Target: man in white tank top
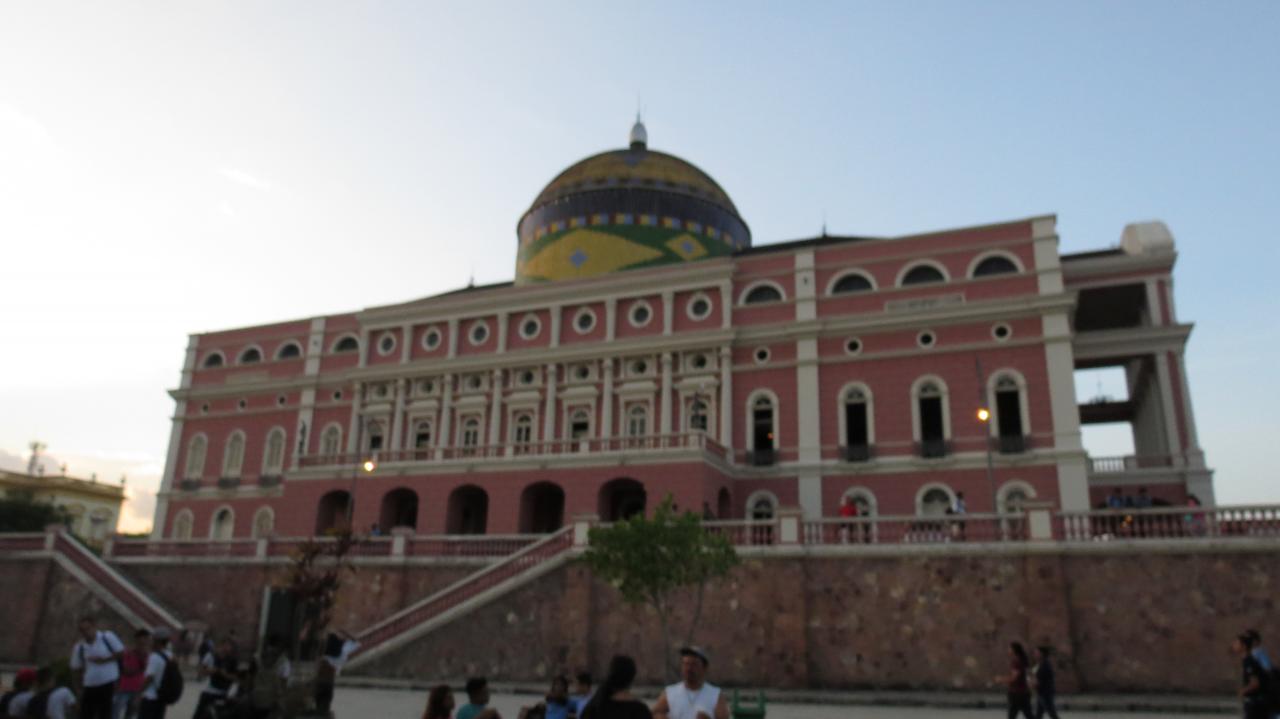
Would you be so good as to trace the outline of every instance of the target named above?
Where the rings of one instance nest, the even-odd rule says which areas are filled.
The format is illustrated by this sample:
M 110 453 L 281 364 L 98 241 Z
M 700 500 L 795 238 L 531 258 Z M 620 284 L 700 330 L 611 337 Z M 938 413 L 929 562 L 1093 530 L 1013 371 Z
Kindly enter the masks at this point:
M 652 709 L 655 719 L 730 719 L 729 708 L 719 688 L 705 681 L 709 660 L 705 651 L 701 647 L 687 646 L 680 649 L 682 682 L 667 687 Z

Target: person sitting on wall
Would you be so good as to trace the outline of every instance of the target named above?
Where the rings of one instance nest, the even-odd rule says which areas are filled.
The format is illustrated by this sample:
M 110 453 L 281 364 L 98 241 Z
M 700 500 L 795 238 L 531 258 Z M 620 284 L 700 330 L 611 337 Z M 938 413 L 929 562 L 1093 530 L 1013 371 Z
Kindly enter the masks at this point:
M 533 706 L 522 708 L 519 714 L 520 719 L 567 719 L 570 709 L 570 701 L 568 691 L 568 679 L 562 676 L 557 676 L 553 678 L 548 694 L 543 701 Z
M 463 705 L 457 712 L 456 719 L 501 719 L 500 715 L 496 710 L 486 707 L 491 698 L 486 677 L 472 677 L 467 680 L 465 690 L 468 696 L 468 704 Z
M 680 668 L 682 681 L 667 687 L 652 709 L 653 716 L 661 719 L 730 719 L 728 704 L 719 688 L 706 681 L 709 659 L 705 650 L 696 646 L 687 646 L 680 649 Z

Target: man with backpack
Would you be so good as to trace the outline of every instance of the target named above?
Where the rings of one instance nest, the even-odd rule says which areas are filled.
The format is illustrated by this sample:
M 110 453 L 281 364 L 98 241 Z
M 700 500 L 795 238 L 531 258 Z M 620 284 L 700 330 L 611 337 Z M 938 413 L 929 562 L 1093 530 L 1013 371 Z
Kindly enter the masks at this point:
M 282 708 L 286 689 L 291 675 L 291 664 L 285 648 L 283 638 L 277 634 L 270 634 L 267 639 L 263 650 L 255 662 L 252 686 L 250 696 L 253 719 L 267 719 L 278 716 Z
M 167 628 L 159 627 L 152 634 L 152 651 L 148 658 L 139 710 L 138 719 L 164 719 L 167 707 L 177 702 L 181 695 L 183 686 L 183 678 L 177 663 L 169 647 L 170 634 Z
M 119 676 L 119 662 L 122 658 L 125 647 L 116 635 L 109 631 L 99 631 L 94 616 L 84 616 L 79 623 L 80 639 L 73 648 L 70 659 L 70 666 L 73 672 L 79 672 L 80 700 L 80 719 L 111 719 L 114 689 Z
M 25 716 L 26 706 L 34 692 L 34 688 L 36 681 L 36 670 L 25 668 L 18 671 L 15 676 L 13 689 L 3 695 L 0 699 L 0 718 L 6 719 L 12 716 Z
M 47 666 L 39 669 L 36 676 L 36 691 L 26 705 L 25 716 L 29 719 L 69 719 L 71 709 L 76 705 L 76 697 L 68 687 L 55 685 L 55 675 L 52 667 Z

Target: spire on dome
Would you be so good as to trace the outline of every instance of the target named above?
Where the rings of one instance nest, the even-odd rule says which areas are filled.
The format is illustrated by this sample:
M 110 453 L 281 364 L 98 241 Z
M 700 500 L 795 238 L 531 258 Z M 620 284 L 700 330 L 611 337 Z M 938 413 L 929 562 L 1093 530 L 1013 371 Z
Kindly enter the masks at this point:
M 636 121 L 630 132 L 629 143 L 631 149 L 645 149 L 647 146 L 647 131 L 641 119 L 639 111 L 637 112 Z

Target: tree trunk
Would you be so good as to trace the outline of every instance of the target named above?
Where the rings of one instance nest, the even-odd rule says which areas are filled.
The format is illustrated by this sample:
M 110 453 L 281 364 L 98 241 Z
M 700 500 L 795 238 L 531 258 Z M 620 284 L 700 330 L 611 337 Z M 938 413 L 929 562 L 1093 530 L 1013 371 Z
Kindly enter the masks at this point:
M 685 640 L 685 645 L 694 645 L 694 637 L 700 618 L 702 612 L 704 596 L 707 582 L 704 579 L 698 586 L 696 594 L 695 607 L 692 619 Z

